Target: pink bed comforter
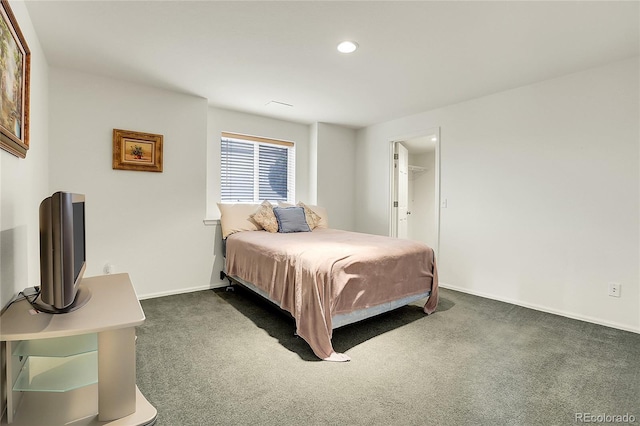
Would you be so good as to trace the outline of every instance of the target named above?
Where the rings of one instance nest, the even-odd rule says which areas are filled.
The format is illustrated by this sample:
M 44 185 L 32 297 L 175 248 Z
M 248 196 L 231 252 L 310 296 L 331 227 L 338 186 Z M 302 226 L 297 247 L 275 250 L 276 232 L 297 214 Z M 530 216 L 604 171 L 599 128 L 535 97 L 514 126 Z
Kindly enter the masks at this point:
M 332 328 L 332 316 L 377 305 L 431 290 L 431 294 L 424 307 L 426 314 L 435 311 L 438 301 L 438 284 L 434 250 L 422 243 L 382 236 L 329 229 L 316 229 L 312 232 L 288 233 L 271 233 L 264 231 L 249 231 L 234 233 L 227 238 L 226 255 L 226 272 L 253 284 L 264 291 L 285 310 L 292 314 L 296 322 L 297 334 L 306 340 L 316 355 L 324 360 L 334 352 L 331 344 Z

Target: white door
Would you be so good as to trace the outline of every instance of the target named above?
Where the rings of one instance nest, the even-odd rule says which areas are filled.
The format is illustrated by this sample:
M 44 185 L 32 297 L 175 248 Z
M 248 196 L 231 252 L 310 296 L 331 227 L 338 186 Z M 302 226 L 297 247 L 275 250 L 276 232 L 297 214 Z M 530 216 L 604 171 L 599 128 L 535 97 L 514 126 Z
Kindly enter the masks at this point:
M 399 142 L 395 144 L 395 158 L 397 158 L 395 170 L 396 171 L 397 195 L 397 228 L 397 232 L 396 236 L 399 238 L 408 239 L 408 175 L 409 171 L 408 166 L 408 150 Z

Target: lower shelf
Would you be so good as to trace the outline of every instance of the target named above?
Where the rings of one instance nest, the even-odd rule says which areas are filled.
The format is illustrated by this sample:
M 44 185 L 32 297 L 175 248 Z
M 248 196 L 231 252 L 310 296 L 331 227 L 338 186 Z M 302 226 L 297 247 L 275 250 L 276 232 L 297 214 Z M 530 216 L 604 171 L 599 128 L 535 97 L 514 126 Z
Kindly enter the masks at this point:
M 14 391 L 65 392 L 98 382 L 98 353 L 94 351 L 68 357 L 29 356 L 26 361 L 13 388 Z
M 155 424 L 157 414 L 157 410 L 149 403 L 136 386 L 136 411 L 131 415 L 112 421 L 102 422 L 98 420 L 98 385 L 96 384 L 62 393 L 24 392 L 18 412 L 10 426 L 57 425 L 80 426 L 148 426 Z M 5 416 L 0 425 L 7 425 Z

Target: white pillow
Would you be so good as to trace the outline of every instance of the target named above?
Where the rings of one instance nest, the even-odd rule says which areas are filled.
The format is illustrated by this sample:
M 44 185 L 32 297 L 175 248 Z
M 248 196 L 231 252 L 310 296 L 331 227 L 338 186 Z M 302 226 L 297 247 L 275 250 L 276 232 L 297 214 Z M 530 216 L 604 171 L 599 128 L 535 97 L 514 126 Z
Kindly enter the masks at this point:
M 243 231 L 257 231 L 263 229 L 263 227 L 250 217 L 260 208 L 261 204 L 233 204 L 217 203 L 219 209 L 221 213 L 220 219 L 223 238 L 227 238 L 227 236 L 233 233 Z

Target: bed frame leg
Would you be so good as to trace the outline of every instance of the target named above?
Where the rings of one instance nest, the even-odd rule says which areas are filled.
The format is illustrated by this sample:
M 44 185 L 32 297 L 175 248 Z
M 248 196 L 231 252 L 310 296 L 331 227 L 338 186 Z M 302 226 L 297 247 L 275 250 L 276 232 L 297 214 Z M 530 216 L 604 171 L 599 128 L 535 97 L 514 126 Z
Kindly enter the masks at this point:
M 234 284 L 232 280 L 224 271 L 220 271 L 220 280 L 224 280 L 225 278 L 227 279 L 229 283 L 225 288 L 225 290 L 229 292 L 230 290 L 231 292 L 235 291 L 235 289 Z

